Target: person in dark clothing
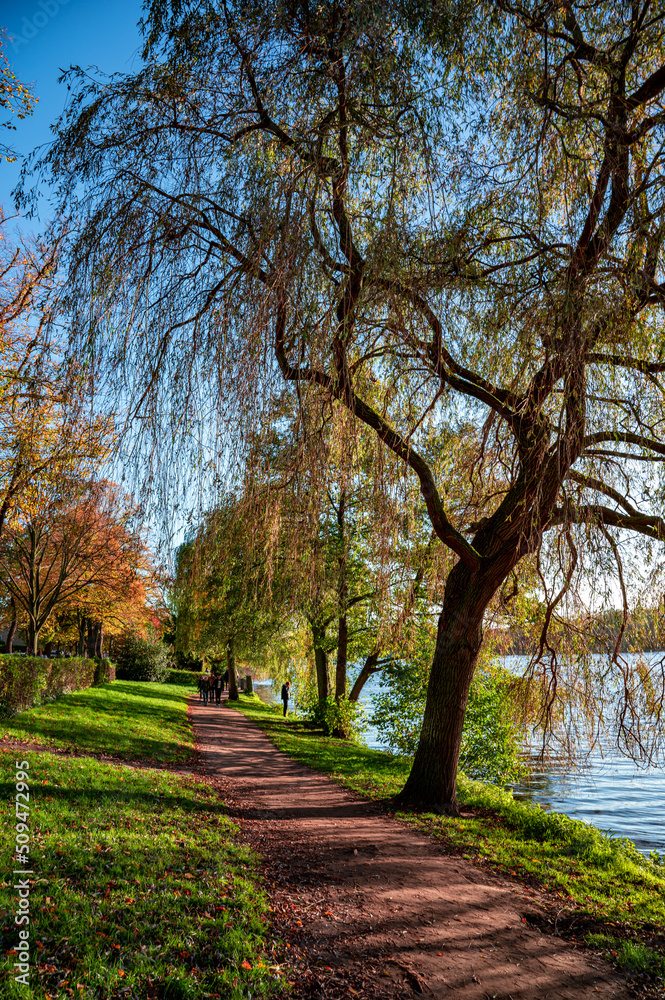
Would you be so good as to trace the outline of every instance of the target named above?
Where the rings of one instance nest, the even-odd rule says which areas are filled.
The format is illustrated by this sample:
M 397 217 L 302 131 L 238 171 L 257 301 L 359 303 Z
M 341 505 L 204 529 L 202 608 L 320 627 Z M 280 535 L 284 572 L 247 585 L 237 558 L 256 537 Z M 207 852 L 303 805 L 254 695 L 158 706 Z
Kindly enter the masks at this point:
M 204 706 L 207 706 L 208 701 L 209 687 L 209 676 L 205 674 L 202 678 L 202 686 L 203 700 Z
M 228 667 L 223 674 L 222 683 L 222 690 L 223 690 L 228 686 L 229 682 L 229 674 Z
M 197 683 L 199 695 L 199 700 L 202 701 L 203 699 L 203 692 L 204 680 L 203 676 L 199 676 Z
M 215 691 L 216 705 L 219 706 L 220 704 L 221 697 L 223 685 L 223 678 L 221 674 L 217 674 L 215 678 Z
M 281 692 L 281 699 L 283 703 L 283 714 L 286 718 L 287 713 L 290 690 L 290 683 L 288 680 L 282 685 Z

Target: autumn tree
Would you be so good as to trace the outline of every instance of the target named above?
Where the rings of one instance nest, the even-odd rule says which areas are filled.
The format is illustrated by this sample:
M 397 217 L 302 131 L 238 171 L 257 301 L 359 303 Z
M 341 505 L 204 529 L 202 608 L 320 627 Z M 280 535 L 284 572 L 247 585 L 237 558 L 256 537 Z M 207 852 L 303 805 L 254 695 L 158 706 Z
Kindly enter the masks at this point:
M 33 113 L 37 99 L 29 88 L 18 79 L 12 70 L 6 54 L 7 35 L 4 29 L 0 27 L 0 113 L 2 117 L 0 121 L 0 129 L 13 132 L 16 128 L 13 119 L 20 120 Z M 3 158 L 9 162 L 14 162 L 16 158 L 16 152 L 5 142 L 0 139 L 0 162 Z
M 418 484 L 434 533 L 455 559 L 445 587 L 420 743 L 402 797 L 454 812 L 460 735 L 488 606 L 523 558 L 555 558 L 541 573 L 550 608 L 560 604 L 573 581 L 583 538 L 620 566 L 623 532 L 657 543 L 665 534 L 658 483 L 643 473 L 663 458 L 663 242 L 665 227 L 662 153 L 665 50 L 662 19 L 655 3 L 511 3 L 438 5 L 361 3 L 178 5 L 156 0 L 148 7 L 143 68 L 108 83 L 78 73 L 78 92 L 41 167 L 49 171 L 60 209 L 82 221 L 70 251 L 70 321 L 81 345 L 95 337 L 110 379 L 126 377 L 137 415 L 186 444 L 203 411 L 220 431 L 215 449 L 227 471 L 250 429 L 257 429 L 280 378 L 297 387 L 300 401 L 333 401 L 370 430 Z M 422 424 L 463 418 L 476 424 L 478 448 L 469 492 L 484 490 L 479 519 L 456 520 L 447 503 L 449 485 L 422 453 Z M 505 481 L 500 490 L 483 488 L 494 466 Z M 316 446 L 311 435 L 303 435 L 303 453 Z M 639 681 L 625 681 L 624 704 Z M 608 669 L 626 673 L 613 655 Z
M 48 482 L 39 499 L 23 516 L 17 512 L 0 543 L 0 569 L 4 586 L 26 616 L 29 645 L 36 651 L 39 647 L 41 631 L 52 616 L 75 601 L 86 601 L 101 617 L 100 606 L 129 595 L 142 585 L 136 582 L 145 548 L 131 523 L 134 512 L 114 485 L 102 480 L 91 484 L 83 482 L 64 490 Z

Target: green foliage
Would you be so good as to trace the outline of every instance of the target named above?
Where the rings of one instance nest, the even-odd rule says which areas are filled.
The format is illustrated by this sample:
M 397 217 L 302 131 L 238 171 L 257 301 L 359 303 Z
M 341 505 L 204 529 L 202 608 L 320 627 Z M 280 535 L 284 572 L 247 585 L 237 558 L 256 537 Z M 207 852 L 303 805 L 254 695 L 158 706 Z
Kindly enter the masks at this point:
M 336 701 L 332 695 L 320 702 L 315 696 L 305 707 L 305 717 L 321 729 L 326 736 L 332 735 L 338 738 L 355 740 L 367 727 L 367 720 L 363 707 L 355 702 L 350 702 L 346 697 Z
M 0 715 L 9 716 L 69 692 L 80 690 L 115 679 L 115 665 L 106 659 L 62 658 L 50 659 L 39 657 L 27 657 L 13 654 L 0 656 Z
M 505 679 L 498 671 L 491 673 L 477 672 L 471 687 L 464 723 L 460 755 L 460 768 L 470 777 L 499 784 L 516 779 L 524 771 L 519 759 L 519 745 L 518 734 L 512 719 L 512 707 L 508 699 L 508 687 Z
M 201 676 L 201 672 L 187 670 L 169 669 L 166 679 L 166 683 L 170 684 L 187 685 L 196 685 Z
M 153 634 L 145 638 L 135 633 L 127 633 L 121 638 L 117 660 L 117 675 L 119 679 L 137 681 L 145 681 L 162 682 L 166 681 L 169 670 L 168 652 L 165 646 L 157 636 Z
M 466 712 L 460 756 L 460 768 L 470 777 L 499 784 L 515 779 L 522 773 L 518 757 L 519 745 L 509 693 L 509 674 L 493 664 L 476 672 L 471 688 Z M 426 701 L 428 672 L 425 657 L 419 661 L 390 665 L 384 669 L 381 681 L 383 690 L 376 698 L 372 721 L 377 727 L 383 742 L 404 756 L 411 757 L 417 748 Z
M 665 975 L 665 957 L 657 951 L 638 941 L 622 940 L 613 935 L 594 933 L 588 933 L 585 940 L 588 945 L 603 950 L 605 958 L 628 971 L 660 976 Z

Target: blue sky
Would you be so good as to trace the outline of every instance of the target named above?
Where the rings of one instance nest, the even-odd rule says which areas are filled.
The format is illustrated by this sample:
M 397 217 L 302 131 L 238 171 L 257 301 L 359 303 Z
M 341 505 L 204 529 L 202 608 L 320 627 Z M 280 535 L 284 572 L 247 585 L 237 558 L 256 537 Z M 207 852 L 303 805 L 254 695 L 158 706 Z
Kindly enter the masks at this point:
M 84 67 L 97 66 L 104 72 L 127 72 L 139 65 L 138 51 L 141 41 L 137 23 L 142 15 L 142 0 L 94 0 L 10 0 L 0 0 L 0 23 L 14 39 L 7 44 L 7 54 L 14 71 L 23 83 L 32 85 L 39 102 L 32 117 L 17 122 L 17 130 L 6 135 L 19 155 L 25 155 L 37 146 L 50 141 L 49 128 L 64 108 L 67 98 L 66 86 L 56 83 L 61 71 L 76 63 Z M 15 164 L 0 164 L 0 200 L 8 214 L 14 209 L 10 194 L 17 182 L 21 164 L 20 157 Z M 48 207 L 43 201 L 40 210 L 43 222 L 48 212 Z

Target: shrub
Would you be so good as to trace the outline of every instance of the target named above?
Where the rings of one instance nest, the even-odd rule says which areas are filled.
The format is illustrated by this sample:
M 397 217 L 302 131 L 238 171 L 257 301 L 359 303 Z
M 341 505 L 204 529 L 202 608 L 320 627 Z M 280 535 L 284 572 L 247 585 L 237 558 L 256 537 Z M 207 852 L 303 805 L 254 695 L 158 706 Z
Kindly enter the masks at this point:
M 201 676 L 201 673 L 189 670 L 170 669 L 167 674 L 166 683 L 186 685 L 196 685 Z
M 306 718 L 310 721 L 321 727 L 325 735 L 332 735 L 338 738 L 349 739 L 354 739 L 366 728 L 367 722 L 363 708 L 355 702 L 350 702 L 346 697 L 337 702 L 334 697 L 330 696 L 322 703 L 315 699 L 303 706 Z
M 463 731 L 459 767 L 471 778 L 499 784 L 515 779 L 524 771 L 519 762 L 519 738 L 514 722 L 509 687 L 511 677 L 497 665 L 478 669 L 471 687 Z M 427 676 L 423 671 L 413 669 L 410 664 L 400 663 L 385 669 L 381 679 L 383 690 L 375 699 L 375 709 L 371 720 L 377 727 L 383 741 L 395 751 L 405 756 L 413 756 L 417 747 L 426 702 Z
M 154 634 L 144 638 L 135 633 L 126 633 L 121 640 L 117 660 L 117 677 L 124 680 L 162 682 L 166 680 L 169 670 L 168 656 L 166 647 Z
M 58 696 L 115 679 L 115 665 L 108 660 L 101 660 L 78 658 L 58 658 L 26 657 L 15 654 L 0 656 L 0 712 L 4 715 L 11 715 Z

